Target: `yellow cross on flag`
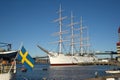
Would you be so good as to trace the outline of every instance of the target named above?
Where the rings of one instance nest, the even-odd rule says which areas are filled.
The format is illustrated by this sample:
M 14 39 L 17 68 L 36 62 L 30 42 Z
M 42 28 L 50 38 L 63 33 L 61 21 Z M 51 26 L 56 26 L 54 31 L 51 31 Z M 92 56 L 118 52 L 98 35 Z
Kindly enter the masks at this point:
M 29 55 L 25 48 L 22 46 L 21 50 L 19 51 L 18 60 L 19 60 L 23 63 L 21 64 L 25 64 L 23 65 L 28 69 L 32 69 L 34 66 L 34 62 L 33 58 Z

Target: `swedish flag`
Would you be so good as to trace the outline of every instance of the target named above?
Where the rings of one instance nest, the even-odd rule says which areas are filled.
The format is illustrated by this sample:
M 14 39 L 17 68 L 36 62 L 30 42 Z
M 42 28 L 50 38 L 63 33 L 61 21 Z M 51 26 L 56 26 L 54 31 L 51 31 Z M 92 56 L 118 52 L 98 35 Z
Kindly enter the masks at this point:
M 33 58 L 29 55 L 25 48 L 22 46 L 21 50 L 19 52 L 18 57 L 18 61 L 19 59 L 22 63 L 28 70 L 33 68 L 34 66 L 34 62 Z

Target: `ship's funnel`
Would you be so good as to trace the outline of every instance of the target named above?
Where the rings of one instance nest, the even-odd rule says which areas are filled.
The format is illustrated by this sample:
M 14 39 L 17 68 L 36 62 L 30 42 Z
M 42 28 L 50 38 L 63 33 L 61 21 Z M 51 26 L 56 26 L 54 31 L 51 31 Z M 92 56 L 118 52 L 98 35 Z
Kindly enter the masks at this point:
M 55 56 L 49 52 L 49 51 L 38 45 L 36 46 L 46 53 L 51 56 Z

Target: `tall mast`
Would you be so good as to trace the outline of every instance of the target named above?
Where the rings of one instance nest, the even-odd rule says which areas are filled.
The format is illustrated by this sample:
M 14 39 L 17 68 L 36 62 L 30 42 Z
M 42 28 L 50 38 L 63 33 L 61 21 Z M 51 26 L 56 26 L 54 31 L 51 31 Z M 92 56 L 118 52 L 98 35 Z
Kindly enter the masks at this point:
M 59 36 L 59 52 L 57 53 L 62 53 L 62 41 L 63 43 L 62 34 L 63 34 L 62 29 L 62 23 L 63 19 L 67 18 L 66 17 L 62 17 L 62 10 L 61 5 L 60 3 L 60 7 L 58 12 L 59 16 L 60 17 L 53 22 L 59 22 L 59 34 L 58 32 Z
M 89 48 L 90 44 L 89 44 L 88 31 L 87 32 L 86 30 L 86 35 L 84 32 L 83 34 L 83 29 L 84 29 L 88 30 L 85 28 L 87 27 L 83 27 L 82 22 L 82 17 L 81 15 L 80 22 L 80 53 L 82 56 L 84 52 L 85 53 L 89 54 Z M 87 37 L 84 37 L 85 36 Z
M 59 40 L 59 53 L 62 53 L 62 13 L 61 6 L 60 4 L 59 15 L 59 20 L 60 18 L 59 23 L 60 29 L 59 33 L 60 31 Z
M 80 22 L 80 54 L 83 55 L 83 35 L 82 37 L 83 30 L 82 21 L 82 17 L 81 15 Z
M 70 23 L 71 29 L 71 50 L 72 56 L 74 53 L 74 25 L 73 20 L 74 16 L 73 18 L 73 13 L 71 11 L 71 25 Z
M 69 26 L 71 27 L 71 45 L 70 43 L 71 47 L 71 53 L 73 56 L 74 52 L 74 43 L 75 45 L 74 38 L 74 25 L 78 23 L 74 23 L 74 17 L 72 11 L 71 13 L 71 21 Z

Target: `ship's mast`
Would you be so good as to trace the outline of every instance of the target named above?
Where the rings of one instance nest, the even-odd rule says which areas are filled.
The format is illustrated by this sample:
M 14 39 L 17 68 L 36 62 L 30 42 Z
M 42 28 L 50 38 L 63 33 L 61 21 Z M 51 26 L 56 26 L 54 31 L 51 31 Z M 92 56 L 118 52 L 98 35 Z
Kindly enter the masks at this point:
M 80 55 L 83 55 L 83 35 L 82 37 L 83 30 L 82 21 L 82 17 L 81 15 L 80 22 Z
M 87 50 L 87 54 L 90 54 L 90 44 L 89 35 L 88 28 L 87 31 L 87 44 L 86 42 Z
M 63 41 L 62 36 L 63 32 L 62 31 L 62 23 L 63 19 L 67 18 L 66 17 L 62 17 L 62 11 L 61 4 L 58 12 L 59 16 L 60 17 L 53 22 L 59 22 L 59 34 L 58 32 L 59 36 L 59 52 L 57 53 L 62 53 L 62 45 Z
M 60 4 L 59 15 L 59 20 L 60 18 L 59 23 L 60 29 L 59 33 L 60 31 L 59 40 L 59 53 L 62 53 L 62 13 L 61 6 Z
M 74 19 L 74 17 L 72 11 L 71 13 L 71 21 L 69 26 L 71 27 L 71 45 L 70 43 L 71 47 L 71 53 L 73 56 L 74 52 L 74 47 L 75 49 L 74 43 L 75 45 L 74 38 L 75 38 L 74 33 L 74 25 L 78 23 L 76 22 L 75 24 Z
M 74 16 L 73 18 L 73 13 L 71 11 L 71 25 L 70 23 L 71 29 L 71 50 L 72 56 L 74 53 L 74 25 L 73 20 Z
M 83 36 L 83 30 L 87 28 L 85 27 L 83 27 L 82 21 L 82 17 L 81 15 L 80 22 L 80 55 L 83 55 L 85 53 L 89 53 L 89 47 L 90 45 L 88 40 L 89 40 L 88 36 L 88 32 L 86 32 L 86 37 L 84 37 Z M 84 35 L 85 36 L 85 33 Z

